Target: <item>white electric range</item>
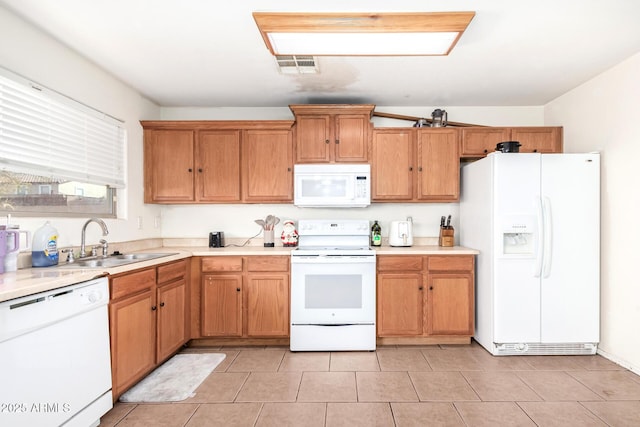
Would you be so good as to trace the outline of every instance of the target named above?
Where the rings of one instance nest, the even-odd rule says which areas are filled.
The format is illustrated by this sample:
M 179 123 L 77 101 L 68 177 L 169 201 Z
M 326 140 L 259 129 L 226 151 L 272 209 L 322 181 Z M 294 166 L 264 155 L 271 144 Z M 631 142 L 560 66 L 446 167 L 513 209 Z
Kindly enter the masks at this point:
M 298 224 L 299 247 L 291 253 L 291 318 L 290 351 L 376 350 L 376 280 L 376 253 L 369 246 L 369 234 L 370 226 L 368 220 L 300 220 Z

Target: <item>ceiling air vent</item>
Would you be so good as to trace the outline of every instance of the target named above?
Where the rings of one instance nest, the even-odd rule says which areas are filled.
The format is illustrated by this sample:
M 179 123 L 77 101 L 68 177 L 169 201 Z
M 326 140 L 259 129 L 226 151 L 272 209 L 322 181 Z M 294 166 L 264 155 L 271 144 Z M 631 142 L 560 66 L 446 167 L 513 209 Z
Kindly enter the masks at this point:
M 276 55 L 275 57 L 280 73 L 285 74 L 313 74 L 318 73 L 318 68 L 316 63 L 316 59 L 314 56 L 300 55 L 295 56 L 293 55 Z

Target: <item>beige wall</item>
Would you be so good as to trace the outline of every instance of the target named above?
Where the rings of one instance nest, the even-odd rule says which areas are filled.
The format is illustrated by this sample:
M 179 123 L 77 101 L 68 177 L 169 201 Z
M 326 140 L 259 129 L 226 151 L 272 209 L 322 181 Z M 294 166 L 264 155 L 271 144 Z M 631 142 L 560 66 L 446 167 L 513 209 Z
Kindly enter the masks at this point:
M 640 191 L 637 184 L 639 175 L 637 164 L 640 155 L 640 53 L 551 102 L 545 106 L 545 123 L 549 125 L 564 125 L 565 152 L 600 151 L 602 180 L 601 189 L 601 339 L 600 348 L 604 355 L 640 373 L 640 342 L 637 338 L 640 325 L 640 283 L 635 269 L 639 259 L 635 239 L 640 237 Z
M 106 220 L 110 231 L 108 241 L 123 241 L 159 236 L 160 228 L 154 228 L 154 218 L 159 215 L 160 207 L 143 204 L 142 147 L 142 129 L 138 121 L 145 118 L 150 119 L 159 117 L 160 108 L 144 98 L 138 93 L 98 67 L 0 6 L 0 66 L 92 107 L 125 121 L 128 138 L 128 150 L 127 189 L 119 194 L 119 218 Z M 49 218 L 60 234 L 59 246 L 79 245 L 82 226 L 87 218 L 54 218 Z M 13 217 L 22 229 L 34 231 L 45 222 L 43 218 L 27 218 Z M 91 225 L 87 232 L 87 243 L 97 243 L 101 235 L 99 226 Z M 138 217 L 142 218 L 143 230 L 138 229 Z

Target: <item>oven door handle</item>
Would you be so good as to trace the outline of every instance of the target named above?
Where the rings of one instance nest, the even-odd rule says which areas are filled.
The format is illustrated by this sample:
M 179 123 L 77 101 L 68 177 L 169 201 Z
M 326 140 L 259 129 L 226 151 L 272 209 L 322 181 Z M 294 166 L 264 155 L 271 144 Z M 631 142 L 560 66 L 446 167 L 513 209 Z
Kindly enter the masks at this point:
M 296 256 L 291 258 L 291 264 L 358 264 L 371 263 L 375 264 L 376 256 L 343 256 L 321 255 L 316 256 Z

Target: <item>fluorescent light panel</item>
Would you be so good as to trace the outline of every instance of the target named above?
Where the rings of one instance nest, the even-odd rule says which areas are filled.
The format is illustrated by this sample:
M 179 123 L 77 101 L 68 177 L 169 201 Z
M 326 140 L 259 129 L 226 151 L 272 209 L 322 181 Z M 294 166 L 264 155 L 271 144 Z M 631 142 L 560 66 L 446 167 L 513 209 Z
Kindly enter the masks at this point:
M 359 55 L 364 56 L 387 55 L 447 55 L 460 37 L 475 14 L 474 12 L 407 13 L 331 14 L 264 13 L 254 12 L 253 16 L 260 30 L 268 49 L 275 55 Z
M 275 52 L 305 52 L 305 54 L 322 55 L 349 55 L 355 52 L 359 55 L 417 55 L 446 55 L 458 35 L 454 31 L 444 33 L 270 33 L 268 37 Z

